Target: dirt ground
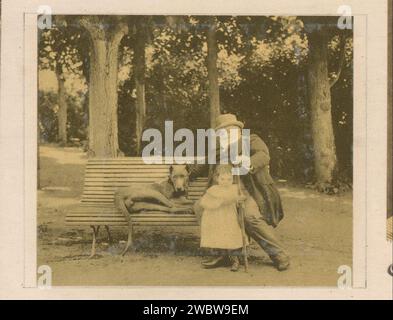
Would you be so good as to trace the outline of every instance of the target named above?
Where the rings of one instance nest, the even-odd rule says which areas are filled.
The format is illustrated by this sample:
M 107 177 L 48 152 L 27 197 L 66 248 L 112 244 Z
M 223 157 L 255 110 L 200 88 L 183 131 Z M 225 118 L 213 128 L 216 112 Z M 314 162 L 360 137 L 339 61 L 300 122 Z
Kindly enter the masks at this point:
M 276 230 L 278 236 L 287 249 L 292 259 L 290 269 L 283 272 L 276 271 L 267 257 L 255 243 L 251 243 L 250 258 L 250 270 L 246 274 L 243 269 L 235 273 L 226 268 L 219 268 L 212 270 L 203 269 L 200 264 L 202 253 L 199 248 L 199 227 L 137 227 L 135 237 L 135 251 L 122 258 L 119 254 L 126 239 L 126 228 L 113 229 L 114 244 L 108 244 L 104 229 L 99 236 L 98 256 L 94 259 L 87 259 L 90 252 L 91 240 L 91 231 L 87 228 L 66 229 L 64 222 L 67 211 L 78 203 L 83 187 L 84 167 L 87 157 L 79 148 L 59 148 L 53 145 L 40 146 L 40 189 L 38 193 L 38 265 L 49 265 L 53 270 L 52 281 L 54 286 L 85 286 L 89 285 L 128 286 L 132 285 L 221 286 L 231 285 L 254 286 L 336 286 L 339 275 L 336 271 L 340 265 L 352 265 L 352 194 L 333 196 L 324 195 L 308 189 L 291 187 L 283 184 L 279 185 L 286 216 Z

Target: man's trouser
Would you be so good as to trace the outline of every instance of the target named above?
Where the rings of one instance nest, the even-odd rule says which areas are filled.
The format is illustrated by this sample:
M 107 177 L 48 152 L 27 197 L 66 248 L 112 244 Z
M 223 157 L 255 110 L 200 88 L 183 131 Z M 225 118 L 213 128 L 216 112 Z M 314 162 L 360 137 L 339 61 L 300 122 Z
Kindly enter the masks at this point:
M 285 260 L 289 258 L 282 246 L 276 237 L 274 233 L 273 227 L 269 226 L 263 218 L 260 212 L 257 204 L 253 198 L 243 186 L 242 190 L 243 194 L 247 197 L 245 201 L 245 208 L 244 212 L 245 218 L 245 228 L 248 235 L 255 240 L 274 262 Z

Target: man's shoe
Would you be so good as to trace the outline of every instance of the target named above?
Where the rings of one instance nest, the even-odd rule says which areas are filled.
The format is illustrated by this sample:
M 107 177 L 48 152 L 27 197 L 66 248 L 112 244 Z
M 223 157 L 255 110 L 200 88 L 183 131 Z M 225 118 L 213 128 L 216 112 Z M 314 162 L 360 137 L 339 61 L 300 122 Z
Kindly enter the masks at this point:
M 288 256 L 277 256 L 273 258 L 272 258 L 274 266 L 275 266 L 278 271 L 284 271 L 288 269 L 290 265 L 290 260 Z
M 216 258 L 214 258 L 211 260 L 206 262 L 202 262 L 203 267 L 207 269 L 213 268 L 217 268 L 218 267 L 227 265 L 228 262 L 225 256 L 220 256 Z

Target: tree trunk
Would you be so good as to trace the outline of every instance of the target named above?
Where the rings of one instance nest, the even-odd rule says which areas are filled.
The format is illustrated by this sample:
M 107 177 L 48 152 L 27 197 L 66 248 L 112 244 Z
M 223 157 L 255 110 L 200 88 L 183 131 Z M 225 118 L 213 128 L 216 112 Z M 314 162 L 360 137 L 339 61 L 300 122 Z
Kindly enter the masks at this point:
M 216 28 L 216 21 L 215 17 L 209 17 L 209 28 L 207 34 L 207 46 L 208 50 L 207 61 L 208 76 L 209 84 L 209 92 L 210 114 L 210 124 L 213 129 L 215 126 L 216 118 L 220 113 L 220 107 L 219 86 L 218 81 L 217 58 L 217 53 Z
M 166 94 L 166 80 L 164 74 L 162 65 L 159 65 L 158 68 L 158 81 L 159 83 L 158 88 L 157 88 L 160 99 L 160 106 L 162 110 L 162 112 L 166 115 L 168 115 L 170 110 L 168 110 Z
M 90 76 L 89 77 L 89 157 L 106 158 L 113 158 L 119 155 L 117 112 L 118 102 L 117 86 L 118 66 L 118 50 L 119 44 L 122 38 L 128 31 L 127 25 L 121 22 L 116 23 L 116 26 L 108 29 L 104 28 L 105 22 L 104 17 L 90 16 L 81 18 L 80 23 L 89 33 L 91 41 Z
M 308 75 L 307 79 L 308 87 L 309 104 L 311 109 L 311 122 L 314 152 L 314 162 L 316 178 L 318 184 L 332 183 L 333 173 L 337 162 L 333 128 L 332 122 L 331 103 L 331 96 L 329 79 L 328 74 L 327 45 L 327 40 L 323 32 L 313 32 L 308 35 L 309 49 Z
M 137 21 L 136 28 L 136 39 L 134 49 L 134 66 L 135 74 L 136 100 L 136 154 L 139 156 L 141 153 L 141 145 L 142 135 L 145 123 L 146 112 L 145 89 L 145 54 L 146 32 L 145 21 L 143 17 L 139 17 Z
M 66 145 L 67 141 L 67 103 L 66 98 L 65 81 L 64 76 L 61 72 L 57 71 L 56 73 L 58 84 L 58 105 L 59 109 L 57 114 L 58 122 L 58 141 L 62 146 Z

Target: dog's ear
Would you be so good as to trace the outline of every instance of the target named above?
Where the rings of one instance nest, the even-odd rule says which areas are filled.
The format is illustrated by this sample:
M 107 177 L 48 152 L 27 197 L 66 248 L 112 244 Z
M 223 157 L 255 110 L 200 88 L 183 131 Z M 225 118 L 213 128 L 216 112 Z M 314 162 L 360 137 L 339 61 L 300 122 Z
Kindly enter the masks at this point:
M 170 165 L 169 169 L 169 173 L 167 179 L 169 180 L 167 180 L 170 185 L 173 186 L 172 174 L 173 170 L 174 170 L 172 165 Z

